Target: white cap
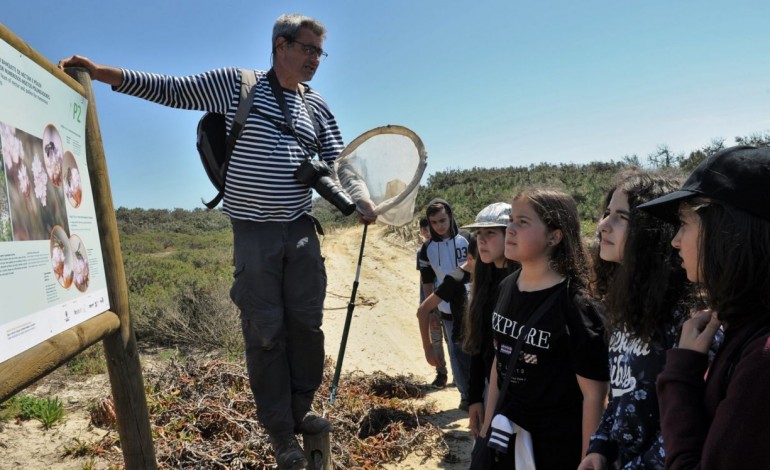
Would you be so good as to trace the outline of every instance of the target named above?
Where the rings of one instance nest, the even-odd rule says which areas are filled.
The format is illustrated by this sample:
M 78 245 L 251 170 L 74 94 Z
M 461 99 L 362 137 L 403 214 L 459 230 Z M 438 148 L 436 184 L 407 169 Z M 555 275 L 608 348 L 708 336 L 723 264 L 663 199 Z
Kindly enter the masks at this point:
M 502 202 L 498 202 L 489 205 L 480 211 L 476 217 L 474 223 L 462 226 L 461 228 L 468 229 L 473 229 L 491 227 L 507 227 L 512 208 L 510 204 Z

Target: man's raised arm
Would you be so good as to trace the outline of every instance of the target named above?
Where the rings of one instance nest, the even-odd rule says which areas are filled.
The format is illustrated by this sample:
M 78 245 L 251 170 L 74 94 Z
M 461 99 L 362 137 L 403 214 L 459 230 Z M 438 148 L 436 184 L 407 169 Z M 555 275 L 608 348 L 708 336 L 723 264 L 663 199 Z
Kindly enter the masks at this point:
M 123 81 L 123 75 L 122 70 L 118 68 L 95 63 L 89 59 L 82 56 L 74 55 L 70 57 L 63 59 L 58 62 L 58 67 L 62 70 L 67 67 L 82 67 L 88 70 L 92 80 L 99 81 L 117 87 L 121 85 Z

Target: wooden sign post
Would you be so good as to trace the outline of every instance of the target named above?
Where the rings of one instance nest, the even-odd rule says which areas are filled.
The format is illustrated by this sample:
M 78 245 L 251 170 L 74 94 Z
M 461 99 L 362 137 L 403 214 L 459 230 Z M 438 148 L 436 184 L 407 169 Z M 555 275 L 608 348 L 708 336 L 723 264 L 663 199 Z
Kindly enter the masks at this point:
M 0 39 L 87 99 L 85 150 L 87 159 L 88 173 L 92 190 L 110 309 L 56 335 L 0 363 L 0 402 L 5 400 L 46 375 L 100 339 L 103 343 L 117 418 L 118 431 L 126 469 L 157 469 L 141 368 L 128 303 L 128 292 L 106 162 L 104 154 L 91 81 L 87 71 L 80 69 L 68 70 L 67 75 L 0 24 Z

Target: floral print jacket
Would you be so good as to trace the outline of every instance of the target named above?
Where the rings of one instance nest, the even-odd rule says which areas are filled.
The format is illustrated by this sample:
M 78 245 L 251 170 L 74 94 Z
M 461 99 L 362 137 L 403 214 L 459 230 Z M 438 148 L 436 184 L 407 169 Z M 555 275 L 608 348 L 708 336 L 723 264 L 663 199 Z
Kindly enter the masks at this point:
M 588 453 L 595 452 L 606 456 L 609 468 L 631 468 L 664 469 L 665 458 L 660 431 L 659 409 L 655 385 L 657 376 L 663 370 L 667 350 L 675 346 L 686 314 L 676 310 L 669 324 L 665 325 L 663 338 L 657 338 L 650 342 L 643 341 L 623 329 L 614 330 L 609 342 L 610 378 L 610 400 L 598 429 L 591 438 Z

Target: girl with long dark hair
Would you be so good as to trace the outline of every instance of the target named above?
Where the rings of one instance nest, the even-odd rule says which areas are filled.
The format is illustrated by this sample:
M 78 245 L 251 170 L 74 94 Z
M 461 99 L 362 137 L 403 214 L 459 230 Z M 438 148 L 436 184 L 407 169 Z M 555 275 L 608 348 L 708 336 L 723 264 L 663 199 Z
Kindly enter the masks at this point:
M 502 281 L 492 320 L 496 356 L 491 370 L 484 433 L 489 433 L 489 446 L 498 451 L 496 468 L 522 468 L 521 462 L 527 461 L 542 469 L 576 468 L 585 452 L 589 436 L 598 426 L 604 407 L 609 372 L 602 317 L 586 292 L 587 258 L 582 244 L 576 204 L 572 197 L 560 191 L 537 189 L 524 191 L 515 197 L 505 239 L 505 257 L 520 263 L 520 269 Z M 496 405 L 508 367 L 512 367 L 509 385 L 498 409 Z M 524 325 L 543 312 L 526 335 L 522 336 Z M 520 338 L 523 342 L 520 355 L 511 357 Z
M 598 245 L 595 251 L 593 287 L 606 306 L 607 329 L 609 334 L 610 400 L 597 430 L 591 437 L 587 455 L 578 470 L 594 470 L 612 468 L 635 468 L 662 469 L 664 465 L 655 380 L 665 364 L 665 352 L 674 346 L 689 308 L 686 303 L 687 281 L 684 270 L 673 262 L 674 249 L 669 243 L 675 232 L 675 227 L 638 209 L 639 205 L 675 190 L 679 185 L 675 179 L 640 170 L 631 170 L 621 174 L 619 180 L 608 193 L 603 204 L 603 214 L 598 224 Z
M 484 393 L 494 357 L 491 323 L 492 312 L 497 296 L 499 282 L 512 272 L 515 263 L 506 260 L 504 253 L 505 231 L 512 206 L 508 203 L 498 202 L 485 207 L 476 217 L 474 223 L 461 227 L 475 231 L 478 254 L 472 278 L 470 300 L 464 320 L 463 349 L 471 355 L 469 386 L 469 426 L 474 439 L 479 435 L 484 419 Z
M 697 312 L 684 324 L 677 348 L 668 351 L 665 368 L 658 378 L 657 388 L 667 468 L 682 469 L 768 468 L 770 460 L 770 408 L 767 403 L 770 392 L 770 206 L 767 192 L 770 187 L 770 149 L 742 146 L 725 149 L 707 158 L 692 173 L 680 190 L 656 199 L 639 207 L 665 220 L 678 221 L 679 229 L 672 241 L 673 247 L 678 250 L 688 279 L 699 286 L 710 309 Z M 724 339 L 710 368 L 707 353 L 720 326 L 724 329 Z

